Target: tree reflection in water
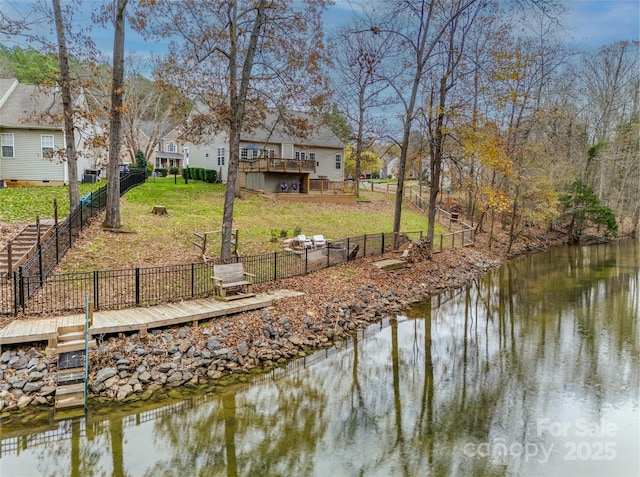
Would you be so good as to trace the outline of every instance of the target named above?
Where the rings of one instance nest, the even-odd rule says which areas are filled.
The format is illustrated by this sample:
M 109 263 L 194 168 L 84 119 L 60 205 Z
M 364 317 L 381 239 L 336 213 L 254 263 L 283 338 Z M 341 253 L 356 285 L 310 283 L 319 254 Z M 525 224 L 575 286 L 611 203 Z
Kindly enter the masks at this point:
M 39 446 L 39 457 L 53 465 L 40 466 L 46 476 L 53 468 L 69 475 L 213 475 L 381 475 L 573 475 L 605 469 L 607 474 L 625 474 L 636 461 L 639 375 L 638 282 L 640 259 L 637 244 L 619 253 L 615 247 L 558 250 L 551 254 L 514 261 L 460 290 L 441 295 L 356 334 L 350 340 L 300 360 L 260 378 L 255 385 L 236 385 L 220 391 L 198 395 L 182 405 L 159 410 L 151 421 L 137 423 L 114 416 L 108 426 L 92 424 L 97 434 L 89 439 L 79 436 L 72 444 Z M 578 417 L 614 419 L 620 430 L 616 439 L 618 455 L 614 462 L 565 463 L 557 452 L 547 464 L 509 456 L 504 458 L 468 453 L 468 447 L 501 439 L 510 444 L 563 442 L 538 436 L 537 423 L 541 417 L 560 422 Z M 134 462 L 145 471 L 132 472 Z M 105 463 L 105 449 L 112 458 Z

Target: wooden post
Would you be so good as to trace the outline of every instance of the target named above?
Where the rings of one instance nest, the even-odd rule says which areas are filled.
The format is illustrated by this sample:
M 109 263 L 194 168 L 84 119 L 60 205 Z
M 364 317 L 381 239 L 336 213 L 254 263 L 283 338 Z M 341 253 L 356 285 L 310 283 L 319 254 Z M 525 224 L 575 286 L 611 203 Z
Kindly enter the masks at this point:
M 88 326 L 91 327 L 93 326 L 94 302 L 90 301 L 88 303 Z

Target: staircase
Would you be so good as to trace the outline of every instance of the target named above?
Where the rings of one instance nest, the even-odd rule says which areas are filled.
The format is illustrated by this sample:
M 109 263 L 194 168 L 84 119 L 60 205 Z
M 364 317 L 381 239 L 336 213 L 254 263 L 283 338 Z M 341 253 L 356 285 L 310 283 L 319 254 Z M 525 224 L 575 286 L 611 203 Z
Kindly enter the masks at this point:
M 57 330 L 57 345 L 58 361 L 57 386 L 55 400 L 55 410 L 84 407 L 86 398 L 86 383 L 85 364 L 87 349 L 95 347 L 95 339 L 87 342 L 86 327 L 83 325 L 59 326 Z
M 52 221 L 44 221 L 39 223 L 29 224 L 10 240 L 9 244 L 0 251 L 0 280 L 5 281 L 11 279 L 14 271 L 36 253 L 38 243 L 44 241 L 54 233 L 54 229 Z

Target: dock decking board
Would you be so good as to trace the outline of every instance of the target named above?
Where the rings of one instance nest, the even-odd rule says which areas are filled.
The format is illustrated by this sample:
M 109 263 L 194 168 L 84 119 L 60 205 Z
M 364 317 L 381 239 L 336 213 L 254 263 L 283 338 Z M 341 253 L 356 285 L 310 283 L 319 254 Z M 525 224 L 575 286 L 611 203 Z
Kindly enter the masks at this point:
M 90 336 L 121 332 L 130 332 L 170 326 L 234 314 L 270 306 L 274 300 L 303 295 L 303 293 L 291 290 L 279 290 L 272 293 L 266 293 L 229 302 L 209 298 L 137 308 L 131 308 L 119 310 L 93 311 L 93 324 L 90 328 Z M 58 326 L 69 326 L 86 323 L 84 313 L 43 319 L 27 319 L 15 320 L 0 331 L 0 345 L 56 340 Z

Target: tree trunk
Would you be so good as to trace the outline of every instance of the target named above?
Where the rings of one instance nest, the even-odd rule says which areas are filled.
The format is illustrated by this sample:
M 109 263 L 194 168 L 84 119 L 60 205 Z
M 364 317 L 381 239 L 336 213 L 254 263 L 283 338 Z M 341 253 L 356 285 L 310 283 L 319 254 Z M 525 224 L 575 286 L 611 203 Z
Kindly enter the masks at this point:
M 243 64 L 239 87 L 237 83 L 238 49 L 236 38 L 238 25 L 235 23 L 238 19 L 237 4 L 233 4 L 232 22 L 228 25 L 231 41 L 229 60 L 230 109 L 231 115 L 229 126 L 230 157 L 223 215 L 222 231 L 221 260 L 228 262 L 231 258 L 231 245 L 233 234 L 233 223 L 234 203 L 238 187 L 239 150 L 241 134 L 245 112 L 245 105 L 260 31 L 265 21 L 266 0 L 259 0 L 255 20 Z
M 121 227 L 120 208 L 120 185 L 119 170 L 123 105 L 124 73 L 124 66 L 125 12 L 128 0 L 117 0 L 114 22 L 113 72 L 112 79 L 109 141 L 109 157 L 107 170 L 108 176 L 106 212 L 105 219 L 103 226 L 107 228 L 117 229 Z
M 60 4 L 60 0 L 52 0 L 55 19 L 60 67 L 60 86 L 62 98 L 64 119 L 64 131 L 66 147 L 66 156 L 69 179 L 69 192 L 70 210 L 74 210 L 79 204 L 79 193 L 76 148 L 75 150 L 74 117 L 73 104 L 71 92 L 71 82 L 65 33 Z

